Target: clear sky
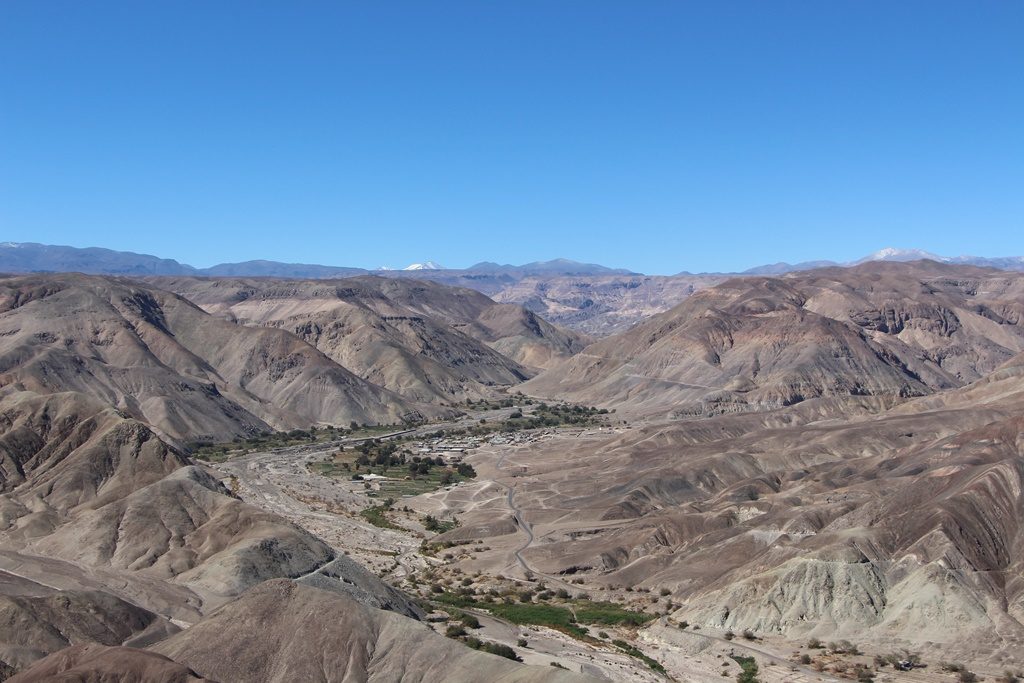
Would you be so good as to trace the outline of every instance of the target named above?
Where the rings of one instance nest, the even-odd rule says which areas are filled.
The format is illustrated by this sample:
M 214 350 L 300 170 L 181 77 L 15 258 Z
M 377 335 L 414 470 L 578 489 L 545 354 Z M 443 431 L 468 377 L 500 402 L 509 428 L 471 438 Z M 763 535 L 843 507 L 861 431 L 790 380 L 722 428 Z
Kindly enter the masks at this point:
M 856 258 L 884 246 L 917 247 L 941 254 L 1024 255 L 1024 1 L 657 1 L 277 2 L 133 2 L 6 0 L 0 3 L 0 240 L 99 246 L 158 254 L 198 266 L 256 258 L 373 267 L 431 259 L 453 268 L 484 260 L 515 263 L 562 257 L 655 273 L 741 269 L 766 262 Z

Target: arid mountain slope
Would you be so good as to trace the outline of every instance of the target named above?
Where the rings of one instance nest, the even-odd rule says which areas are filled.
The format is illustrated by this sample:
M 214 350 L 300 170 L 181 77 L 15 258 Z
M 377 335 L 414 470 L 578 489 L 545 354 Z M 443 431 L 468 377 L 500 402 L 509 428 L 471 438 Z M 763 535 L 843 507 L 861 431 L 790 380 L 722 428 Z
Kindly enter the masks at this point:
M 439 637 L 413 618 L 423 614 L 409 598 L 303 529 L 234 497 L 207 469 L 196 465 L 145 424 L 105 401 L 101 391 L 41 393 L 9 384 L 0 391 L 0 674 L 21 670 L 20 680 L 200 680 L 186 665 L 140 649 L 167 639 L 182 622 L 193 624 L 221 606 L 229 606 L 247 589 L 281 577 L 295 578 L 294 590 L 315 595 L 286 614 L 284 597 L 275 594 L 256 617 L 266 641 L 260 653 L 274 652 L 269 643 L 290 641 L 314 604 L 323 624 L 337 625 L 354 648 L 328 678 L 370 680 L 380 672 L 417 671 L 405 658 L 415 657 L 431 675 L 455 661 L 466 671 L 493 672 L 495 680 L 577 680 L 546 669 L 532 670 Z M 203 332 L 187 329 L 185 322 L 246 331 L 232 323 L 214 318 L 173 295 L 155 290 L 148 295 L 127 289 L 152 306 L 142 321 L 128 316 L 112 338 L 132 330 L 121 356 L 102 356 L 104 344 L 85 361 L 101 367 L 108 360 L 143 363 L 154 344 L 166 359 L 198 345 Z M 253 637 L 248 625 L 233 634 L 216 621 L 202 641 L 215 643 L 209 633 L 218 632 L 223 650 L 189 648 L 208 653 L 220 666 L 214 680 L 241 680 L 233 671 L 248 666 L 229 641 Z M 42 325 L 77 351 L 85 338 L 78 325 L 91 329 L 90 317 L 63 301 L 67 317 L 60 326 L 40 315 Z M 127 306 L 121 284 L 99 279 L 97 296 L 115 298 L 112 308 Z M 306 663 L 284 651 L 271 659 L 289 671 L 305 671 Z M 255 334 L 290 339 L 311 358 L 320 354 L 284 331 L 256 329 Z M 53 294 L 32 292 L 10 303 L 8 310 L 19 310 Z M 71 377 L 42 371 L 39 389 Z M 218 366 L 222 375 L 235 371 L 227 354 Z M 242 602 L 229 613 L 243 618 L 250 603 Z M 452 650 L 446 661 L 430 657 L 438 648 Z M 95 299 L 79 293 L 77 299 L 96 311 Z M 17 328 L 8 338 L 35 333 Z M 205 349 L 207 358 L 219 358 L 217 349 Z M 12 346 L 29 356 L 35 349 Z M 373 653 L 372 660 L 359 659 L 362 653 Z
M 113 647 L 91 644 L 70 646 L 48 657 L 30 669 L 10 678 L 11 683 L 39 683 L 57 681 L 72 681 L 76 683 L 109 683 L 113 681 L 120 683 L 198 683 L 209 680 L 198 676 L 187 668 L 155 653 L 128 647 Z
M 328 565 L 336 579 L 321 578 L 318 584 L 373 607 L 392 610 L 406 618 L 421 612 L 405 597 L 304 530 L 272 514 L 235 499 L 221 483 L 165 443 L 146 426 L 87 396 L 69 392 L 44 396 L 28 392 L 11 392 L 0 400 L 0 615 L 8 626 L 0 628 L 0 661 L 17 669 L 67 645 L 88 642 L 105 645 L 148 644 L 174 631 L 167 617 L 190 622 L 261 581 L 278 577 L 304 577 Z
M 613 275 L 587 275 L 569 276 L 563 275 L 531 276 L 505 285 L 491 295 L 496 301 L 519 304 L 560 326 L 600 337 L 625 331 L 646 318 L 669 310 L 697 291 L 722 282 L 728 276 L 718 275 L 696 275 L 654 276 L 617 274 Z
M 723 415 L 658 423 L 601 440 L 518 454 L 516 464 L 528 473 L 517 478 L 516 499 L 538 540 L 523 553 L 530 566 L 546 575 L 570 574 L 588 585 L 666 587 L 680 607 L 674 616 L 694 624 L 803 637 L 844 638 L 893 648 L 893 643 L 932 647 L 947 661 L 959 657 L 1004 656 L 1020 665 L 1024 637 L 1024 354 L 1020 354 L 970 386 L 913 399 L 875 415 L 869 397 L 812 399 L 770 412 Z M 463 517 L 463 534 L 494 517 L 469 513 Z
M 583 681 L 592 679 L 574 673 L 518 664 L 497 656 L 478 652 L 437 634 L 424 625 L 396 614 L 366 607 L 346 597 L 278 579 L 261 584 L 191 628 L 152 647 L 152 651 L 162 654 L 211 679 L 258 683 L 308 681 L 312 683 L 345 680 L 390 681 L 492 681 L 496 682 Z M 234 653 L 234 657 L 224 658 L 224 652 Z
M 247 325 L 281 328 L 293 332 L 360 377 L 417 401 L 448 401 L 492 395 L 492 387 L 511 386 L 535 374 L 536 368 L 544 367 L 580 351 L 588 340 L 580 334 L 559 329 L 518 306 L 497 304 L 479 292 L 416 280 L 363 277 L 328 281 L 223 280 L 192 278 L 153 280 L 182 295 L 213 314 Z
M 0 592 L 0 624 L 4 625 L 0 634 L 0 661 L 14 669 L 23 668 L 46 655 L 78 643 L 95 643 L 114 646 L 129 642 L 146 644 L 180 630 L 166 619 L 107 593 L 96 591 L 53 591 L 37 584 L 43 594 L 21 594 L 7 595 Z
M 0 403 L 0 450 L 4 475 L 0 497 L 0 541 L 4 550 L 61 560 L 80 567 L 96 567 L 181 585 L 180 594 L 193 593 L 215 602 L 268 577 L 302 574 L 334 558 L 332 550 L 306 532 L 231 497 L 221 484 L 164 443 L 146 426 L 81 395 L 64 393 L 45 397 L 23 392 L 4 397 Z M 205 600 L 186 599 L 182 601 L 200 607 Z
M 492 681 L 506 683 L 573 682 L 594 680 L 581 675 L 548 667 L 524 666 L 499 657 L 473 650 L 437 634 L 422 624 L 402 616 L 367 607 L 343 596 L 280 579 L 261 584 L 176 637 L 169 638 L 144 650 L 126 647 L 78 646 L 57 652 L 11 680 L 17 682 L 44 681 L 61 674 L 80 681 L 105 681 L 117 676 L 135 675 L 139 681 L 177 681 L 213 680 L 243 683 L 369 681 L 431 682 L 436 681 Z
M 978 378 L 1024 348 L 1024 320 L 1021 315 L 1022 275 L 921 261 L 916 264 L 871 263 L 854 268 L 811 271 L 779 278 L 737 278 L 697 293 L 672 310 L 652 318 L 625 333 L 601 341 L 523 385 L 524 393 L 626 407 L 633 412 L 673 411 L 704 414 L 776 408 L 816 397 L 863 395 L 892 400 L 955 387 Z
M 173 439 L 225 441 L 236 435 L 272 428 L 304 428 L 315 423 L 388 423 L 417 418 L 437 410 L 416 404 L 361 379 L 287 331 L 244 327 L 210 315 L 179 296 L 136 282 L 96 276 L 60 275 L 0 279 L 0 386 L 46 393 L 72 391 L 90 395 L 152 426 Z

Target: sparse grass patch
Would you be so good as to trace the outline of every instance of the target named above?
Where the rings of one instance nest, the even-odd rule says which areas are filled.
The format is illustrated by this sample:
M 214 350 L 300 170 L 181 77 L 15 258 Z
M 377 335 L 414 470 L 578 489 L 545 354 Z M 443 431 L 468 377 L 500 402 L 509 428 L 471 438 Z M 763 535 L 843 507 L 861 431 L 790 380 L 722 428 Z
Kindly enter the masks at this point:
M 379 505 L 364 509 L 359 515 L 375 526 L 388 529 L 400 529 L 402 528 L 392 523 L 387 517 L 385 513 L 391 509 L 393 501 L 389 499 Z

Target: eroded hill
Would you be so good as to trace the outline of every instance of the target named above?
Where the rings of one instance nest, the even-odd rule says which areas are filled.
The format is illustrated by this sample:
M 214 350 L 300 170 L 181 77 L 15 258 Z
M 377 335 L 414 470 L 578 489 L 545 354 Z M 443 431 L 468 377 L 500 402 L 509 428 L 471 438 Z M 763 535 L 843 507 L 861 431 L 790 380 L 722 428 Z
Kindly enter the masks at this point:
M 47 393 L 73 391 L 88 395 L 148 424 L 174 439 L 226 441 L 235 436 L 271 429 L 304 428 L 317 423 L 389 423 L 441 415 L 441 411 L 400 396 L 357 376 L 288 331 L 241 326 L 211 315 L 181 297 L 138 282 L 98 276 L 62 275 L 7 278 L 0 280 L 0 387 Z
M 581 334 L 557 328 L 530 311 L 513 304 L 499 304 L 476 291 L 416 280 L 359 277 L 326 281 L 302 281 L 247 279 L 224 280 L 191 278 L 154 280 L 214 314 L 245 325 L 284 329 L 295 334 L 364 379 L 412 399 L 422 401 L 457 401 L 494 395 L 494 389 L 513 386 L 539 371 L 580 351 L 590 339 Z
M 914 264 L 873 263 L 849 269 L 826 269 L 777 278 L 739 277 L 698 292 L 672 310 L 653 317 L 625 333 L 606 338 L 523 385 L 524 392 L 628 409 L 633 415 L 666 412 L 705 414 L 772 409 L 819 397 L 869 396 L 887 402 L 959 387 L 982 376 L 1024 349 L 1024 322 L 1021 315 L 1024 277 L 1005 272 L 921 262 Z

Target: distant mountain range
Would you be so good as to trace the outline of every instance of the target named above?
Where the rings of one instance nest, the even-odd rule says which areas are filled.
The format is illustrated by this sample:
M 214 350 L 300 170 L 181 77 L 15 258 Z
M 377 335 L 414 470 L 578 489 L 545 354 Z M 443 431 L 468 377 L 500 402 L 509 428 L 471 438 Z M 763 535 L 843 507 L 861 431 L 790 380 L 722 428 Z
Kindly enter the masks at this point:
M 855 261 L 847 262 L 839 262 L 824 260 L 809 261 L 792 264 L 783 262 L 759 266 L 743 271 L 743 274 L 758 275 L 775 275 L 790 272 L 810 270 L 825 267 L 847 267 L 875 261 L 906 262 L 921 260 L 929 260 L 956 265 L 970 265 L 1017 271 L 1024 271 L 1024 257 L 999 257 L 991 258 L 965 255 L 954 257 L 947 257 L 916 249 L 902 249 L 887 247 Z
M 373 274 L 391 277 L 414 276 L 460 280 L 484 276 L 490 279 L 509 281 L 532 277 L 571 276 L 641 275 L 633 271 L 562 259 L 516 265 L 481 262 L 464 269 L 449 269 L 433 261 L 416 262 L 400 270 L 381 268 L 375 270 L 353 267 L 257 260 L 220 264 L 207 268 L 200 268 L 152 255 L 94 247 L 84 248 L 34 243 L 0 242 L 0 272 L 22 273 L 37 272 L 74 272 L 131 276 L 172 276 L 261 277 L 317 279 Z M 915 249 L 898 249 L 889 247 L 851 262 L 819 260 L 791 264 L 784 262 L 762 265 L 743 271 L 744 275 L 775 275 L 824 267 L 847 267 L 871 261 L 910 261 L 928 259 L 943 263 L 991 267 L 1005 270 L 1024 271 L 1024 257 L 986 257 L 968 256 L 946 257 Z
M 0 246 L 0 272 L 22 273 L 35 272 L 73 272 L 133 276 L 183 275 L 229 277 L 267 277 L 313 279 L 373 274 L 396 276 L 412 273 L 442 272 L 454 274 L 479 273 L 525 277 L 531 275 L 630 275 L 631 271 L 561 259 L 530 263 L 518 266 L 488 262 L 479 263 L 467 269 L 449 269 L 433 261 L 417 262 L 399 270 L 383 267 L 375 270 L 353 267 L 295 263 L 261 260 L 219 264 L 208 268 L 200 268 L 152 255 L 94 247 L 84 248 L 34 243 L 2 242 Z

